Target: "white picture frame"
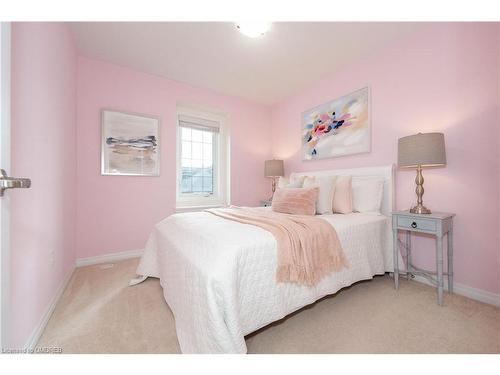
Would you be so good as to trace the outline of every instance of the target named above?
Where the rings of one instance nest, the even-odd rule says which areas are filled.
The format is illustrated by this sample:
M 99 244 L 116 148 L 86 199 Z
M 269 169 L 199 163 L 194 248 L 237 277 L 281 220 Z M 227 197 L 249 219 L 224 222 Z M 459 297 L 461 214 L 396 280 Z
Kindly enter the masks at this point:
M 101 175 L 138 176 L 160 176 L 160 119 L 153 116 L 110 109 L 101 109 Z
M 371 152 L 371 137 L 370 90 L 368 86 L 303 112 L 301 116 L 302 160 L 312 160 L 337 157 Z

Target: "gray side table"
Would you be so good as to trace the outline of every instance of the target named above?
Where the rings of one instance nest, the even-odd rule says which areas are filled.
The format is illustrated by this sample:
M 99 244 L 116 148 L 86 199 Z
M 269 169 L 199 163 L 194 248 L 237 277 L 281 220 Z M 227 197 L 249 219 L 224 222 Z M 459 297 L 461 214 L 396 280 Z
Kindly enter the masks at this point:
M 430 214 L 414 214 L 407 211 L 392 212 L 393 243 L 394 255 L 394 278 L 395 288 L 398 289 L 399 285 L 399 270 L 398 253 L 399 249 L 398 236 L 398 230 L 402 230 L 406 231 L 406 242 L 405 246 L 407 251 L 406 263 L 407 275 L 408 279 L 412 275 L 420 275 L 425 277 L 437 286 L 438 296 L 438 304 L 442 306 L 443 300 L 443 276 L 446 275 L 448 279 L 448 289 L 449 293 L 453 293 L 453 218 L 455 214 L 438 212 Z M 413 232 L 430 234 L 436 236 L 436 272 L 427 271 L 415 267 L 411 262 L 411 235 Z M 447 247 L 448 265 L 446 274 L 443 271 L 443 241 L 444 235 L 447 235 L 448 246 Z

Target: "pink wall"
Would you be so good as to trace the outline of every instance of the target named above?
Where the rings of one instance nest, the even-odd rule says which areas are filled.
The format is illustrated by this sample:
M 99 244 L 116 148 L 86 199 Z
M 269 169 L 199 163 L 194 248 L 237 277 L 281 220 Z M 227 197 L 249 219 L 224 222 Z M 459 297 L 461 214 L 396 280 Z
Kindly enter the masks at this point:
M 271 155 L 270 130 L 270 110 L 266 107 L 235 98 L 217 94 L 208 90 L 195 88 L 166 79 L 103 62 L 86 58 L 79 58 L 78 62 L 77 135 L 78 142 L 77 155 L 77 257 L 81 258 L 119 251 L 143 248 L 153 225 L 174 212 L 176 184 L 176 103 L 181 102 L 217 108 L 230 113 L 231 169 L 231 200 L 234 205 L 255 205 L 270 194 L 270 183 L 263 176 L 263 161 Z M 152 115 L 161 117 L 161 177 L 100 176 L 100 161 L 101 129 L 100 112 L 103 107 Z
M 497 150 L 499 143 L 498 81 L 499 61 L 498 28 L 493 24 L 437 24 L 362 59 L 334 76 L 328 77 L 274 107 L 272 113 L 273 156 L 285 159 L 286 172 L 383 165 L 397 162 L 397 138 L 419 132 L 441 131 L 445 133 L 448 163 L 446 168 L 424 171 L 426 190 L 424 200 L 427 206 L 437 211 L 455 212 L 455 282 L 492 292 L 500 292 L 498 255 L 499 161 Z M 373 132 L 371 153 L 310 162 L 301 162 L 300 113 L 305 110 L 365 86 L 371 86 Z M 406 209 L 416 200 L 414 193 L 414 171 L 397 171 L 397 209 Z M 434 268 L 434 247 L 429 238 L 416 241 L 414 254 L 418 265 Z
M 497 224 L 498 246 L 498 278 L 497 282 L 498 288 L 497 290 L 500 290 L 500 23 L 497 23 L 497 36 L 498 56 L 497 69 L 498 67 L 497 80 L 498 84 L 497 88 L 498 92 L 497 106 L 497 111 L 499 127 L 497 131 L 498 132 L 498 136 L 497 156 L 498 164 L 497 168 L 498 182 L 498 202 L 497 206 L 499 214 L 499 220 Z
M 286 172 L 388 164 L 396 162 L 397 138 L 420 131 L 444 131 L 446 138 L 449 164 L 446 168 L 426 171 L 426 204 L 433 209 L 456 212 L 455 233 L 456 282 L 496 293 L 500 292 L 499 210 L 500 206 L 499 102 L 500 98 L 500 30 L 493 24 L 456 24 L 436 25 L 368 56 L 270 109 L 256 104 L 87 58 L 77 58 L 71 35 L 63 23 L 15 23 L 13 27 L 12 76 L 12 175 L 32 177 L 32 189 L 9 191 L 12 201 L 12 275 L 10 340 L 12 347 L 22 346 L 38 323 L 75 259 L 118 251 L 142 248 L 154 223 L 175 211 L 175 111 L 177 101 L 213 107 L 229 112 L 231 119 L 231 166 L 232 204 L 254 205 L 269 194 L 269 183 L 262 175 L 262 162 L 272 154 L 286 159 Z M 373 137 L 371 154 L 302 163 L 300 153 L 300 112 L 366 85 L 371 86 Z M 100 176 L 100 110 L 105 107 L 160 116 L 162 123 L 161 177 Z M 397 178 L 397 208 L 407 208 L 414 200 L 414 173 L 399 171 Z M 432 267 L 434 263 L 433 244 L 428 238 L 415 242 L 415 258 L 421 266 Z
M 55 23 L 13 23 L 12 35 L 12 175 L 32 178 L 32 188 L 9 191 L 11 199 L 11 296 L 9 334 L 10 348 L 23 347 L 42 317 L 65 277 L 73 267 L 75 256 L 75 228 L 76 150 L 76 53 L 71 34 L 66 25 Z

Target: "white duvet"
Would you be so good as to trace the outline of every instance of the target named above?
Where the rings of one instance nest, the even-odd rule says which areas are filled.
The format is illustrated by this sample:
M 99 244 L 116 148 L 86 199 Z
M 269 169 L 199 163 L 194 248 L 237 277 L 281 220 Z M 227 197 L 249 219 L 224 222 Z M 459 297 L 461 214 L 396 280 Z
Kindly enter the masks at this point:
M 387 232 L 388 218 L 382 215 L 354 213 L 347 215 L 323 215 L 319 216 L 332 223 L 337 232 L 347 259 L 347 268 L 332 274 L 313 287 L 275 281 L 277 262 L 276 241 L 270 233 L 258 227 L 227 220 L 205 212 L 174 214 L 156 225 L 149 239 L 137 270 L 138 275 L 159 277 L 165 299 L 174 314 L 178 339 L 183 353 L 247 353 L 244 336 L 285 316 L 296 310 L 357 281 L 371 278 L 375 275 L 393 270 L 391 248 L 387 244 Z

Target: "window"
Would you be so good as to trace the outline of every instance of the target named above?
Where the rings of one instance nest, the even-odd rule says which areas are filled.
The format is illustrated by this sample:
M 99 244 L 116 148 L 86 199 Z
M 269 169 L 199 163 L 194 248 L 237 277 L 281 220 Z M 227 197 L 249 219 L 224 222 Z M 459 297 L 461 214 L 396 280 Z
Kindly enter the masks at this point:
M 178 127 L 177 194 L 177 209 L 216 206 L 222 206 L 228 204 L 227 150 L 226 115 L 184 107 L 178 107 Z
M 207 197 L 214 194 L 214 170 L 213 163 L 216 158 L 218 134 L 219 130 L 216 126 L 200 126 L 196 123 L 180 120 L 181 146 L 181 194 L 200 194 Z

